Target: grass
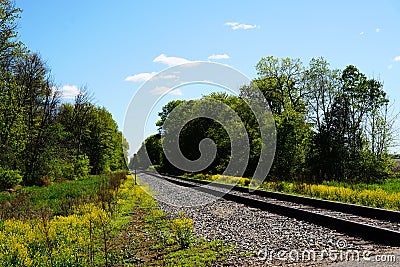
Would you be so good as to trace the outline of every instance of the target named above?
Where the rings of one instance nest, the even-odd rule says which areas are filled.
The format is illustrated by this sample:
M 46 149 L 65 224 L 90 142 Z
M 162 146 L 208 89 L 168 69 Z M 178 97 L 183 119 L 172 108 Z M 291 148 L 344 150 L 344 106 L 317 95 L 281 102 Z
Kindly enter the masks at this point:
M 260 189 L 266 190 L 293 194 L 300 195 L 322 199 L 342 202 L 387 209 L 400 210 L 400 178 L 391 178 L 379 183 L 369 184 L 362 183 L 352 184 L 342 182 L 326 181 L 321 184 L 310 184 L 304 183 L 283 181 L 273 182 L 265 182 L 261 185 Z M 240 186 L 248 186 L 251 181 L 247 178 L 217 175 L 198 174 L 194 175 L 187 174 L 182 177 L 188 177 L 201 180 L 221 182 L 231 184 L 236 184 Z
M 341 186 L 336 186 L 320 184 L 292 183 L 290 182 L 267 182 L 262 185 L 262 188 L 266 190 L 276 191 L 293 194 L 334 201 L 356 204 L 366 206 L 396 210 L 400 210 L 400 193 L 389 193 L 382 189 L 378 188 L 372 190 L 366 189 L 353 189 Z
M 323 184 L 325 185 L 339 187 L 349 188 L 353 190 L 359 191 L 366 190 L 375 190 L 379 189 L 383 190 L 388 193 L 399 193 L 400 191 L 400 178 L 390 178 L 378 183 L 369 184 L 363 183 L 351 184 L 343 182 L 329 181 L 324 181 Z
M 114 173 L 109 175 L 95 176 L 84 180 L 55 183 L 47 187 L 30 187 L 20 188 L 17 193 L 9 194 L 3 194 L 0 213 L 0 266 L 110 266 L 111 262 L 116 262 L 118 253 L 117 247 L 111 243 L 112 237 L 118 232 L 113 220 L 121 215 L 117 211 L 118 206 L 116 202 L 121 182 L 126 179 L 125 173 Z
M 89 179 L 59 183 L 55 183 L 47 187 L 32 187 L 20 188 L 16 194 L 2 193 L 0 220 L 0 266 L 209 266 L 223 258 L 233 250 L 219 241 L 208 242 L 203 239 L 198 239 L 194 234 L 193 221 L 183 214 L 171 219 L 158 208 L 156 201 L 139 186 L 135 186 L 133 177 L 120 173 L 106 176 L 94 176 Z
M 224 260 L 226 255 L 232 252 L 232 248 L 228 247 L 218 240 L 209 242 L 198 238 L 194 235 L 193 228 L 193 221 L 182 213 L 176 218 L 171 219 L 163 211 L 158 208 L 155 200 L 150 196 L 140 187 L 136 186 L 133 191 L 132 195 L 137 196 L 132 201 L 136 203 L 133 205 L 134 211 L 131 218 L 131 222 L 125 230 L 125 236 L 129 234 L 129 243 L 134 244 L 130 249 L 129 255 L 135 254 L 135 260 L 131 261 L 132 266 L 209 266 L 218 261 Z
M 44 209 L 51 210 L 52 216 L 63 215 L 68 215 L 72 207 L 84 203 L 96 201 L 100 194 L 107 187 L 112 185 L 107 185 L 107 183 L 111 183 L 109 175 L 95 175 L 85 179 L 77 180 L 58 182 L 45 187 L 32 186 L 28 187 L 20 187 L 16 193 L 0 192 L 0 203 L 3 207 L 0 213 L 0 218 L 21 218 L 33 216 L 40 210 Z

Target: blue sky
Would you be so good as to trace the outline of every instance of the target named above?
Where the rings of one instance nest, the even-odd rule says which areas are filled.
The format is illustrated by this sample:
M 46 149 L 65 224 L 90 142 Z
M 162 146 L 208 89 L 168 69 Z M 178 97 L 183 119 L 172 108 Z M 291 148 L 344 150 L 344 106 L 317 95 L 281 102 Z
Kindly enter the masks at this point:
M 186 60 L 209 60 L 230 65 L 251 78 L 256 78 L 255 64 L 263 57 L 267 56 L 300 58 L 306 66 L 312 57 L 324 57 L 335 68 L 343 69 L 346 65 L 353 64 L 370 77 L 380 78 L 392 101 L 400 102 L 400 1 L 206 1 L 132 1 L 124 0 L 112 1 L 16 0 L 16 5 L 24 10 L 18 28 L 21 40 L 34 52 L 39 52 L 50 68 L 57 86 L 64 88 L 66 98 L 85 85 L 94 95 L 96 104 L 104 106 L 111 112 L 122 129 L 125 112 L 133 95 L 149 75 Z M 175 98 L 192 98 L 208 92 L 200 86 L 187 92 L 181 89 L 166 97 L 165 101 Z M 150 125 L 157 117 L 153 115 L 149 117 Z M 149 133 L 156 129 L 153 125 L 145 132 Z

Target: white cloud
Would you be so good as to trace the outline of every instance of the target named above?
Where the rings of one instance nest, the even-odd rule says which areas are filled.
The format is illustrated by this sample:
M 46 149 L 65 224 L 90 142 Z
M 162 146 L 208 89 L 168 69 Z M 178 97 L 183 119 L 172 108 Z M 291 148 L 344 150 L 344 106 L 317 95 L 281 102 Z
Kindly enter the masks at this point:
M 230 58 L 229 55 L 225 54 L 214 54 L 208 57 L 209 60 L 213 60 L 224 59 L 228 59 Z
M 376 28 L 375 32 L 376 30 L 376 33 L 378 33 L 382 30 L 380 28 Z
M 173 79 L 179 77 L 175 75 L 160 75 L 154 76 L 158 73 L 156 72 L 152 72 L 150 73 L 141 73 L 129 76 L 125 78 L 125 81 L 138 82 L 147 81 L 151 79 Z
M 364 32 L 360 32 L 359 35 L 362 36 L 364 35 Z
M 72 99 L 74 98 L 82 92 L 76 85 L 65 85 L 60 88 L 58 88 L 61 94 L 61 98 L 68 99 Z
M 156 72 L 153 72 L 149 73 L 141 73 L 129 76 L 125 78 L 125 81 L 129 81 L 136 82 L 146 81 L 150 79 L 152 77 L 158 73 Z
M 171 79 L 178 78 L 178 76 L 174 75 L 161 75 L 157 78 L 164 79 Z
M 153 60 L 153 62 L 157 62 L 168 65 L 169 66 L 173 66 L 188 63 L 192 62 L 191 61 L 184 58 L 174 57 L 169 57 L 164 54 L 161 54 Z
M 235 22 L 226 22 L 225 25 L 230 27 L 234 30 L 238 30 L 241 29 L 245 30 L 252 29 L 257 27 L 257 25 L 253 24 L 254 25 L 250 24 L 246 24 Z
M 156 87 L 150 92 L 154 95 L 164 95 L 164 94 L 179 95 L 179 96 L 183 95 L 182 91 L 179 89 L 170 90 L 170 88 L 163 86 L 158 86 L 160 87 Z
M 394 59 L 394 61 L 400 61 L 400 56 L 396 56 Z
M 387 67 L 389 70 L 393 68 L 393 66 L 392 65 L 388 65 Z

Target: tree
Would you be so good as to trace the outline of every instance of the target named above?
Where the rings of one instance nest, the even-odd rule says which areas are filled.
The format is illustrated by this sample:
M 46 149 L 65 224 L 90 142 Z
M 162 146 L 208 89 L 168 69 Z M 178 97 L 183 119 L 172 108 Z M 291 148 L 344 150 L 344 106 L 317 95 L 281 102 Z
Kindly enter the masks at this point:
M 129 146 L 126 140 L 118 129 L 118 127 L 112 116 L 105 108 L 97 107 L 90 103 L 88 99 L 84 100 L 83 96 L 78 96 L 74 104 L 64 104 L 60 109 L 59 116 L 59 121 L 63 126 L 66 133 L 63 145 L 69 157 L 76 167 L 83 166 L 78 162 L 88 159 L 87 163 L 91 173 L 96 174 L 122 169 L 126 169 L 127 151 Z M 77 169 L 74 171 L 78 173 L 82 171 Z
M 60 97 L 59 93 L 52 84 L 49 78 L 48 70 L 43 63 L 37 54 L 26 54 L 21 59 L 17 65 L 17 71 L 16 76 L 18 88 L 24 92 L 23 102 L 24 108 L 24 123 L 26 127 L 27 136 L 26 145 L 24 152 L 24 175 L 26 184 L 33 184 L 38 183 L 41 175 L 40 171 L 46 163 L 45 152 L 52 149 L 51 147 L 56 145 L 58 137 L 54 131 L 54 126 L 55 118 L 60 101 Z
M 368 182 L 385 178 L 390 172 L 390 160 L 387 151 L 393 139 L 393 126 L 396 116 L 390 116 L 388 110 L 389 102 L 381 82 L 362 73 L 354 66 L 348 66 L 343 70 L 332 69 L 324 58 L 313 58 L 306 68 L 298 59 L 265 57 L 256 65 L 258 76 L 251 84 L 241 87 L 239 98 L 222 93 L 212 93 L 199 100 L 183 101 L 172 101 L 165 105 L 160 113 L 160 119 L 157 123 L 160 135 L 155 142 L 146 141 L 146 149 L 157 155 L 161 155 L 159 161 L 161 169 L 167 172 L 179 172 L 166 158 L 161 144 L 168 148 L 172 140 L 166 141 L 167 134 L 179 136 L 179 148 L 185 158 L 194 161 L 201 157 L 199 143 L 206 138 L 211 138 L 217 147 L 216 158 L 203 172 L 220 173 L 226 169 L 231 159 L 232 150 L 229 133 L 237 124 L 226 110 L 231 109 L 241 120 L 249 137 L 250 147 L 250 158 L 245 171 L 245 176 L 252 176 L 256 170 L 262 148 L 267 145 L 261 136 L 270 128 L 261 129 L 258 120 L 248 104 L 253 99 L 266 99 L 265 106 L 269 105 L 274 115 L 276 131 L 276 149 L 275 158 L 270 174 L 270 179 L 303 181 L 306 177 L 314 182 L 320 182 L 329 179 L 344 181 L 361 181 Z M 217 121 L 194 114 L 204 114 L 204 107 L 217 113 L 217 118 L 225 118 L 224 127 Z M 217 100 L 229 108 L 225 110 L 217 110 L 211 103 L 205 104 L 208 100 Z M 182 129 L 179 123 L 180 118 L 193 115 L 190 120 Z M 174 118 L 168 117 L 172 111 L 180 113 Z M 165 126 L 166 118 L 172 122 Z M 270 121 L 265 125 L 273 125 Z
M 129 168 L 132 169 L 137 168 L 142 169 L 146 169 L 150 167 L 150 166 L 154 166 L 158 168 L 162 165 L 162 155 L 163 153 L 161 141 L 161 134 L 155 134 L 148 136 L 144 142 L 143 142 L 136 155 L 136 159 L 131 158 L 129 164 Z M 136 166 L 133 165 L 136 164 Z
M 76 98 L 74 104 L 61 103 L 60 93 L 50 77 L 50 70 L 36 53 L 31 53 L 22 42 L 18 41 L 15 21 L 19 16 L 20 10 L 14 7 L 12 1 L 4 0 L 0 2 L 0 151 L 0 171 L 4 174 L 1 181 L 2 187 L 16 184 L 22 179 L 25 184 L 43 184 L 59 179 L 72 179 L 87 176 L 90 165 L 95 173 L 126 168 L 125 162 L 128 145 L 118 128 L 110 113 L 103 108 L 96 107 L 90 102 L 91 98 L 84 89 Z M 10 180 L 13 175 L 15 179 Z
M 304 71 L 304 67 L 299 59 L 295 59 L 285 58 L 280 60 L 271 56 L 260 59 L 256 66 L 257 73 L 259 78 L 255 80 L 256 85 L 262 90 L 269 103 L 272 110 L 275 114 L 279 114 L 287 109 L 293 109 L 297 112 L 304 112 L 304 98 L 307 92 L 303 82 Z
M 299 59 L 286 58 L 281 60 L 271 57 L 262 58 L 256 66 L 259 77 L 254 81 L 257 86 L 264 94 L 273 112 L 276 125 L 277 143 L 275 157 L 271 172 L 272 176 L 278 179 L 296 178 L 305 169 L 307 153 L 310 149 L 311 125 L 306 122 L 306 98 L 308 93 L 305 81 L 305 69 Z
M 123 169 L 125 165 L 125 159 L 124 159 L 126 152 L 123 151 L 121 134 L 118 130 L 118 127 L 111 114 L 104 108 L 96 107 L 98 108 L 93 107 L 89 114 L 87 129 L 86 128 L 88 134 L 83 137 L 82 151 L 87 155 L 90 161 L 91 171 L 92 174 L 96 174 Z
M 24 144 L 23 115 L 23 93 L 17 85 L 15 74 L 15 65 L 26 48 L 17 39 L 16 24 L 15 20 L 20 16 L 20 9 L 14 7 L 11 1 L 0 1 L 0 152 L 0 167 L 7 169 L 15 169 L 19 168 L 18 156 L 24 148 Z
M 185 101 L 179 100 L 174 100 L 167 103 L 167 104 L 162 107 L 162 111 L 158 114 L 160 118 L 160 120 L 156 122 L 156 126 L 160 127 L 159 128 L 159 134 L 162 134 L 163 128 L 164 127 L 162 127 L 169 114 L 173 111 L 173 109 Z

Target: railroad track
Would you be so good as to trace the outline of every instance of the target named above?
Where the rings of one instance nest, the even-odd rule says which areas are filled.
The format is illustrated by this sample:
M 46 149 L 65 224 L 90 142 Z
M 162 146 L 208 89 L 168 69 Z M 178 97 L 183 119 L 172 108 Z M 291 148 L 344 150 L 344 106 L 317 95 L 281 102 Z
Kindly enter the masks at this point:
M 229 190 L 232 186 L 221 184 L 214 184 L 210 185 L 209 182 L 173 176 L 168 176 L 145 172 L 145 173 L 168 181 L 181 186 L 188 187 L 216 196 L 262 210 L 308 222 L 341 232 L 351 236 L 358 237 L 375 242 L 380 244 L 392 246 L 400 246 L 400 212 L 330 201 L 292 195 L 261 190 L 255 190 L 250 193 L 248 188 L 236 186 Z

